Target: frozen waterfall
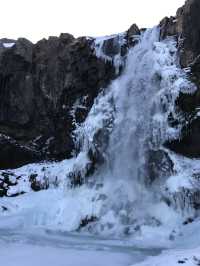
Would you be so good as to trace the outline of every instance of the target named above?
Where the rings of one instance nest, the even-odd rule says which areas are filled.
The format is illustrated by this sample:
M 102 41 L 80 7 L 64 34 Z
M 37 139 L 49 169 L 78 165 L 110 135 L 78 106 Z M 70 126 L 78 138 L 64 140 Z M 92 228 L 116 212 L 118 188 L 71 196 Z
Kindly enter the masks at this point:
M 173 172 L 173 166 L 172 159 L 163 145 L 167 140 L 179 137 L 181 124 L 172 127 L 168 118 L 175 119 L 180 115 L 176 110 L 175 103 L 180 91 L 191 93 L 196 88 L 188 81 L 186 73 L 180 69 L 178 62 L 178 54 L 175 40 L 171 38 L 159 42 L 159 28 L 153 28 L 142 33 L 141 36 L 137 36 L 138 42 L 127 54 L 125 66 L 121 75 L 111 83 L 109 87 L 102 90 L 96 99 L 90 112 L 85 122 L 76 126 L 74 134 L 78 151 L 73 159 L 57 163 L 30 165 L 11 171 L 16 175 L 22 176 L 24 181 L 14 188 L 18 193 L 23 185 L 23 191 L 28 193 L 17 197 L 14 205 L 10 198 L 0 199 L 0 204 L 8 209 L 8 214 L 1 212 L 2 218 L 0 227 L 8 220 L 10 225 L 14 224 L 19 227 L 36 226 L 61 229 L 68 231 L 80 230 L 98 234 L 124 235 L 140 237 L 144 232 L 147 236 L 149 232 L 159 232 L 159 227 L 165 227 L 168 237 L 176 226 L 179 226 L 182 222 L 181 214 L 167 203 L 165 192 L 167 182 L 171 175 L 176 176 L 177 172 Z M 37 173 L 41 181 L 47 176 L 50 189 L 36 193 L 30 192 L 28 185 L 28 177 L 32 173 Z M 157 171 L 152 171 L 152 167 L 157 163 L 158 157 L 154 155 L 159 154 L 159 160 L 162 156 L 164 162 Z M 106 59 L 101 50 L 102 45 L 97 45 L 96 52 L 100 58 Z M 71 181 L 74 177 L 79 179 L 77 187 L 71 186 Z

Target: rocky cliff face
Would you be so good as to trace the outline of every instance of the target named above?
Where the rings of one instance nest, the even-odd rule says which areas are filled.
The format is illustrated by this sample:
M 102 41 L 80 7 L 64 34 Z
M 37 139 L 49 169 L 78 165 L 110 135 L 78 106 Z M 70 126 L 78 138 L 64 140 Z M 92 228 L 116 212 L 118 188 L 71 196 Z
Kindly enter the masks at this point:
M 158 27 L 144 32 L 134 25 L 125 33 L 102 38 L 75 38 L 68 34 L 61 34 L 60 38 L 54 37 L 40 41 L 35 45 L 24 39 L 12 40 L 4 39 L 0 41 L 0 169 L 0 196 L 12 197 L 33 191 L 45 190 L 49 188 L 64 188 L 64 203 L 74 187 L 73 195 L 80 204 L 75 212 L 79 213 L 84 199 L 87 207 L 74 227 L 78 230 L 91 222 L 97 222 L 92 231 L 97 233 L 100 227 L 111 230 L 121 223 L 123 234 L 128 235 L 140 229 L 140 225 L 162 226 L 161 213 L 173 209 L 183 212 L 192 208 L 192 218 L 199 216 L 200 202 L 200 166 L 200 160 L 190 160 L 188 157 L 200 157 L 200 114 L 199 109 L 200 93 L 199 40 L 198 13 L 200 9 L 197 1 L 189 0 L 177 13 L 177 17 L 165 18 L 160 24 L 160 32 Z M 27 163 L 48 160 L 60 160 L 70 158 L 59 162 L 32 164 Z M 49 213 L 48 205 L 43 205 L 39 212 Z M 100 213 L 94 214 L 92 206 L 96 206 Z M 59 212 L 63 215 L 57 207 L 50 220 Z M 198 87 L 194 90 L 193 83 L 188 81 L 188 76 Z M 139 41 L 138 45 L 128 53 L 130 48 Z M 177 65 L 179 57 L 181 66 L 187 74 Z M 24 164 L 28 164 L 18 169 L 5 169 L 18 167 Z M 176 40 L 163 40 L 171 36 Z M 2 205 L 3 212 L 10 209 Z M 175 152 L 165 149 L 163 144 Z M 175 153 L 186 155 L 187 157 L 179 156 Z M 114 222 L 110 221 L 110 217 L 114 217 Z M 52 194 L 51 190 L 45 195 Z
M 101 88 L 106 87 L 111 80 L 117 76 L 112 60 L 108 61 L 101 58 L 97 57 L 94 51 L 94 45 L 95 39 L 83 37 L 76 39 L 70 34 L 61 34 L 60 37 L 49 37 L 49 40 L 44 39 L 35 44 L 25 39 L 12 40 L 4 39 L 0 40 L 0 168 L 11 168 L 20 166 L 27 163 L 45 160 L 58 160 L 71 157 L 74 146 L 73 137 L 72 133 L 76 124 L 84 121 L 92 105 L 94 100 Z M 104 42 L 104 54 L 112 59 L 116 54 L 125 55 L 129 46 L 134 44 L 133 34 L 138 34 L 139 30 L 135 24 L 127 31 L 125 38 L 126 42 L 122 45 L 118 44 L 116 35 Z
M 161 30 L 161 38 L 164 38 L 168 36 L 176 36 L 178 40 L 181 51 L 181 63 L 182 67 L 186 67 L 195 61 L 196 57 L 200 54 L 200 49 L 199 45 L 200 41 L 200 34 L 199 36 L 200 24 L 199 14 L 200 8 L 200 2 L 197 0 L 187 0 L 184 6 L 178 9 L 176 17 L 165 18 L 160 22 Z
M 49 159 L 60 159 L 71 156 L 73 145 L 71 133 L 73 129 L 74 118 L 71 113 L 74 104 L 78 100 L 81 107 L 76 109 L 76 121 L 83 120 L 92 104 L 93 100 L 97 95 L 100 89 L 105 86 L 115 75 L 114 69 L 110 63 L 106 63 L 96 57 L 91 48 L 91 40 L 84 38 L 74 39 L 70 34 L 62 34 L 59 38 L 55 37 L 51 37 L 47 40 L 42 40 L 34 45 L 27 40 L 19 38 L 11 48 L 5 48 L 1 51 L 0 58 L 0 129 L 1 136 L 0 143 L 0 167 L 15 167 L 21 164 L 36 160 Z
M 182 135 L 181 138 L 172 142 L 167 144 L 170 148 L 177 152 L 190 157 L 200 157 L 200 144 L 199 140 L 200 128 L 200 118 L 199 114 L 200 100 L 200 34 L 200 0 L 187 0 L 184 6 L 178 9 L 176 17 L 165 18 L 160 22 L 161 31 L 160 35 L 162 39 L 167 38 L 169 36 L 174 36 L 176 39 L 179 47 L 180 59 L 180 63 L 181 67 L 185 69 L 188 73 L 188 75 L 192 81 L 196 84 L 197 88 L 193 94 L 181 93 L 177 101 L 177 106 L 179 110 L 180 114 L 184 119 Z
M 102 50 L 106 58 L 99 57 L 95 52 L 95 39 L 83 37 L 76 39 L 71 34 L 62 34 L 58 37 L 49 37 L 48 41 L 44 39 L 35 44 L 22 38 L 16 40 L 0 39 L 0 168 L 14 168 L 27 163 L 45 160 L 59 160 L 71 157 L 74 149 L 73 131 L 76 124 L 84 121 L 96 97 L 101 89 L 109 84 L 118 74 L 114 65 L 114 59 L 116 55 L 125 56 L 129 48 L 138 41 L 133 36 L 141 32 L 134 23 L 125 34 L 125 42 L 121 45 L 118 35 L 107 38 L 103 43 Z M 172 35 L 176 38 L 180 54 L 180 65 L 189 71 L 190 79 L 198 86 L 194 94 L 181 93 L 177 101 L 177 108 L 182 118 L 183 128 L 181 138 L 165 144 L 171 149 L 179 153 L 192 157 L 200 157 L 200 144 L 199 140 L 200 124 L 199 108 L 200 104 L 200 21 L 199 17 L 200 9 L 200 0 L 187 0 L 184 6 L 179 8 L 175 17 L 165 18 L 160 22 L 160 38 L 164 39 Z M 178 121 L 172 121 L 175 125 Z M 105 60 L 107 58 L 112 60 Z

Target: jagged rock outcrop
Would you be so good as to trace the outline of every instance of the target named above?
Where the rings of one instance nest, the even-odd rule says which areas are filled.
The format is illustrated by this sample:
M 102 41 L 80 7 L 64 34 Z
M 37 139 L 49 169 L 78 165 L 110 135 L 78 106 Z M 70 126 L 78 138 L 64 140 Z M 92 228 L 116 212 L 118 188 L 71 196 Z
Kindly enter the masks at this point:
M 147 184 L 152 184 L 153 182 L 158 180 L 158 176 L 159 178 L 159 182 L 161 182 L 171 175 L 172 175 L 174 171 L 173 169 L 174 165 L 172 160 L 170 158 L 166 151 L 159 149 L 161 150 L 152 150 L 148 151 L 147 164 L 148 170 L 147 168 L 147 173 L 148 177 L 146 180 Z
M 200 37 L 199 33 L 200 29 L 200 21 L 199 16 L 200 8 L 200 4 L 199 0 L 187 0 L 184 6 L 178 9 L 176 17 L 165 18 L 161 21 L 160 25 L 161 29 L 161 37 L 162 39 L 168 36 L 176 36 L 179 42 L 179 45 L 181 49 L 181 53 L 180 60 L 182 67 L 186 67 L 190 65 L 196 58 L 200 53 L 200 47 L 199 45 L 200 41 Z
M 91 41 L 86 38 L 75 39 L 72 35 L 66 34 L 62 34 L 59 38 L 55 37 L 51 37 L 47 40 L 43 39 L 35 45 L 25 39 L 19 39 L 9 47 L 9 40 L 2 40 L 3 45 L 0 51 L 0 157 L 0 168 L 16 167 L 24 164 L 30 162 L 47 159 L 62 159 L 70 156 L 73 148 L 73 141 L 71 133 L 73 129 L 75 121 L 80 122 L 84 119 L 100 89 L 106 86 L 110 80 L 114 78 L 115 74 L 114 68 L 111 63 L 103 61 L 95 56 L 94 52 L 91 48 Z M 75 102 L 77 107 L 73 109 Z
M 137 42 L 137 40 L 136 36 L 139 35 L 140 35 L 140 30 L 136 24 L 133 24 L 128 30 L 128 31 L 123 34 L 125 35 L 116 35 L 104 41 L 103 45 L 102 50 L 107 56 L 111 56 L 112 57 L 119 54 L 119 55 L 123 56 L 126 55 L 127 52 L 129 48 L 134 46 Z
M 190 69 L 189 78 L 197 85 L 197 90 L 193 94 L 181 93 L 177 101 L 177 105 L 180 110 L 185 118 L 185 123 L 183 126 L 182 135 L 180 139 L 167 143 L 167 146 L 176 152 L 177 152 L 190 157 L 200 157 L 200 143 L 199 139 L 200 131 L 200 117 L 198 113 L 199 111 L 198 109 L 200 105 L 200 36 L 200 0 L 187 0 L 184 6 L 178 9 L 176 17 L 165 18 L 161 21 L 160 25 L 161 29 L 160 35 L 162 40 L 168 36 L 174 36 L 177 40 L 179 48 L 180 56 L 180 63 L 181 67 Z

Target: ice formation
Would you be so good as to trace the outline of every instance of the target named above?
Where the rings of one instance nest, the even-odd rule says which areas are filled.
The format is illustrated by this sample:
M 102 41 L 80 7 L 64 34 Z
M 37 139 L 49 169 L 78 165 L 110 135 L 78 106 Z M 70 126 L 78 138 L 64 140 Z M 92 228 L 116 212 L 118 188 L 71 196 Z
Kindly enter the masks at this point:
M 191 93 L 195 90 L 195 86 L 188 81 L 186 72 L 179 67 L 176 43 L 172 37 L 163 41 L 159 41 L 159 28 L 155 27 L 142 33 L 138 38 L 138 43 L 128 52 L 123 73 L 107 87 L 101 90 L 85 122 L 76 126 L 74 133 L 77 149 L 73 159 L 60 162 L 28 165 L 18 169 L 9 171 L 11 177 L 16 185 L 9 188 L 10 195 L 17 193 L 27 192 L 17 197 L 14 202 L 11 198 L 0 198 L 1 214 L 0 227 L 8 226 L 57 228 L 66 231 L 74 231 L 79 230 L 95 234 L 118 236 L 134 236 L 135 239 L 160 237 L 161 242 L 170 241 L 178 231 L 186 218 L 195 215 L 195 211 L 186 209 L 186 205 L 181 206 L 181 197 L 184 202 L 184 194 L 182 188 L 194 189 L 192 165 L 198 165 L 199 161 L 187 159 L 177 156 L 167 150 L 163 145 L 167 140 L 180 137 L 181 123 L 172 127 L 169 121 L 169 117 L 181 119 L 180 114 L 176 111 L 175 102 L 181 91 Z M 156 182 L 149 182 L 148 162 L 150 151 L 160 151 L 168 156 L 174 165 L 173 171 L 167 176 L 158 173 L 155 177 Z M 48 183 L 48 189 L 36 193 L 31 190 L 29 180 L 31 174 L 36 174 L 37 181 Z M 97 56 L 105 60 L 111 60 L 102 51 L 103 38 L 95 41 Z M 94 163 L 90 158 L 101 155 L 101 163 L 90 172 L 91 168 Z M 113 62 L 118 70 L 122 60 L 118 54 Z M 77 177 L 81 178 L 78 186 L 73 186 L 71 180 Z M 191 166 L 187 173 L 185 171 L 185 165 Z M 123 44 L 123 34 L 118 37 Z

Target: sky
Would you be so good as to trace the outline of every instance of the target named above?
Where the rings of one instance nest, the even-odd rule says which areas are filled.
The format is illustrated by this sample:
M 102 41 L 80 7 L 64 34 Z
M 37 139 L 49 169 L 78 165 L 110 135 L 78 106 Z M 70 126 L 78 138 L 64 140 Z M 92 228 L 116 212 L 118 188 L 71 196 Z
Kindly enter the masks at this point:
M 159 23 L 162 18 L 166 16 L 175 15 L 177 8 L 183 5 L 186 0 L 0 0 L 0 5 L 1 9 L 0 16 L 0 38 L 13 38 L 24 37 L 34 42 L 45 37 L 52 36 L 59 36 L 61 32 L 67 32 L 72 34 L 76 37 L 83 36 L 92 36 L 94 37 L 108 35 L 125 31 L 135 22 L 140 27 L 151 27 Z

